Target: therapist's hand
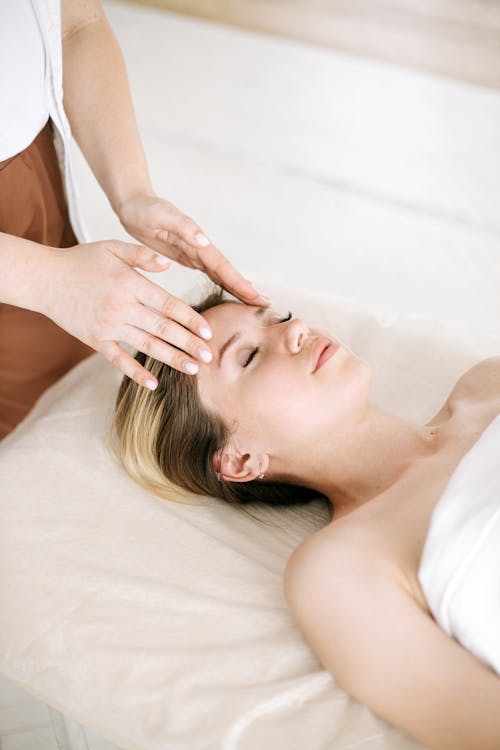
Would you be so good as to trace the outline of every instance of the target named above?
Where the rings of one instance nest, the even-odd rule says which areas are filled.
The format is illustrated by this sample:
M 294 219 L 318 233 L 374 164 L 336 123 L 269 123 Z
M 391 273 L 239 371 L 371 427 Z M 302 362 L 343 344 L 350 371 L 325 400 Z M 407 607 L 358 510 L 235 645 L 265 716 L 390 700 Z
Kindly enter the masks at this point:
M 149 272 L 164 271 L 171 263 L 147 247 L 113 240 L 78 245 L 64 249 L 46 248 L 48 254 L 41 271 L 39 311 L 48 316 L 62 328 L 103 355 L 113 365 L 139 384 L 149 387 L 148 380 L 155 388 L 157 379 L 119 345 L 123 341 L 134 348 L 183 372 L 195 373 L 200 362 L 207 361 L 200 352 L 210 350 L 203 338 L 211 338 L 211 332 L 204 318 L 183 301 L 170 294 L 134 269 L 139 268 Z
M 265 306 L 269 304 L 268 298 L 260 295 L 249 281 L 244 278 L 229 261 L 206 237 L 196 222 L 184 214 L 171 203 L 154 195 L 142 193 L 129 198 L 116 207 L 116 212 L 124 228 L 135 238 L 145 245 L 185 266 L 203 271 L 214 281 L 245 303 L 254 305 Z

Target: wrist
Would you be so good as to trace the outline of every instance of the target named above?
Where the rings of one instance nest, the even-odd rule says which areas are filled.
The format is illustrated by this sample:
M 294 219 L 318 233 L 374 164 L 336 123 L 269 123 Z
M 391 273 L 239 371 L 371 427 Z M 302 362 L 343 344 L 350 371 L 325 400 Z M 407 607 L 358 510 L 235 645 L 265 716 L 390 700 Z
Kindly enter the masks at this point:
M 133 183 L 129 181 L 127 184 L 126 188 L 120 188 L 115 190 L 109 200 L 113 210 L 120 220 L 125 205 L 135 198 L 144 197 L 149 197 L 153 198 L 157 197 L 155 192 L 152 187 L 151 183 L 148 181 L 142 183 L 137 181 Z
M 49 246 L 40 245 L 34 255 L 30 273 L 29 285 L 30 309 L 45 315 L 51 318 L 51 301 L 54 294 L 56 294 L 61 282 L 60 278 L 61 274 L 61 263 L 65 257 L 69 248 L 56 248 Z
M 54 248 L 11 235 L 0 233 L 0 300 L 5 303 L 45 314 L 48 308 L 47 301 L 53 279 L 52 267 L 54 254 L 58 251 Z

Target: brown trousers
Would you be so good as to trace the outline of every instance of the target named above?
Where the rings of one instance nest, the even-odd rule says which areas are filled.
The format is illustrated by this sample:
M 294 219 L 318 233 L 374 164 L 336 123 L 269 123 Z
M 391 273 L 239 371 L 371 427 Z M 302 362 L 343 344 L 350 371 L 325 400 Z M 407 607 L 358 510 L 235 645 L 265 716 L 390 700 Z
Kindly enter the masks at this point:
M 44 315 L 15 306 L 0 303 L 0 441 L 25 417 L 41 394 L 80 361 L 94 353 L 92 349 L 65 331 Z M 60 170 L 52 138 L 52 126 L 50 120 L 30 146 L 19 154 L 0 163 L 0 231 L 53 247 L 63 248 L 78 244 L 69 220 Z

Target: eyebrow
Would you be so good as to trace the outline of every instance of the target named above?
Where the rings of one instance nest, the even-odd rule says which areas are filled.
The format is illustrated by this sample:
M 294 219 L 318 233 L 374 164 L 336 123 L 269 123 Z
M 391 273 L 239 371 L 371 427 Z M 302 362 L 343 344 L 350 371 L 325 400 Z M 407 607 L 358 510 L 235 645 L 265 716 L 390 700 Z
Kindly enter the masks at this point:
M 223 344 L 219 352 L 218 359 L 218 367 L 220 368 L 223 355 L 231 345 L 235 343 L 241 336 L 241 332 L 236 332 Z M 254 314 L 257 319 L 262 317 L 269 308 L 261 307 L 257 308 Z

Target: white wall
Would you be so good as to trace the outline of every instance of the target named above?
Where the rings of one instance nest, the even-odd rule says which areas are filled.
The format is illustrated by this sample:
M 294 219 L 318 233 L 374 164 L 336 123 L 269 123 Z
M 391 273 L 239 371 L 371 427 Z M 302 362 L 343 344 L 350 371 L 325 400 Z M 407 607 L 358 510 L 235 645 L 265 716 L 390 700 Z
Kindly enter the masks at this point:
M 141 129 L 157 191 L 195 218 L 224 253 L 246 274 L 363 299 L 371 305 L 450 318 L 498 331 L 500 314 L 500 93 L 323 49 L 149 9 L 107 1 L 105 7 L 125 54 Z M 93 239 L 125 235 L 82 159 L 77 159 L 77 170 L 87 222 Z M 194 283 L 195 273 L 173 270 L 162 275 L 162 284 L 179 294 Z

